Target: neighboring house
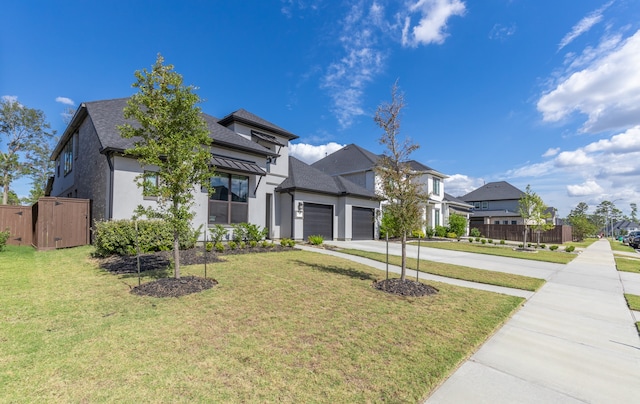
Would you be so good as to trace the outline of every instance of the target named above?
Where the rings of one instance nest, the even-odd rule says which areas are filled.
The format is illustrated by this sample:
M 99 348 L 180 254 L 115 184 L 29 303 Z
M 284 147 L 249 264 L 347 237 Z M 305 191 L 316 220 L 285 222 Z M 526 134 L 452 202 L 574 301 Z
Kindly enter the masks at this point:
M 380 191 L 375 169 L 381 157 L 355 144 L 350 144 L 314 163 L 311 166 L 328 175 L 332 176 L 339 175 L 372 192 Z M 448 176 L 414 160 L 408 162 L 412 170 L 421 174 L 417 179 L 425 186 L 425 191 L 429 193 L 429 199 L 424 211 L 425 227 L 432 227 L 446 225 L 449 214 L 448 209 L 449 205 L 445 199 L 444 181 Z
M 211 165 L 216 167 L 216 174 L 210 181 L 215 192 L 211 195 L 194 183 L 195 209 L 194 227 L 220 225 L 229 226 L 236 223 L 247 222 L 268 228 L 268 238 L 282 238 L 287 237 L 302 240 L 307 215 L 298 213 L 298 206 L 317 204 L 331 210 L 331 232 L 322 235 L 329 239 L 349 239 L 352 234 L 352 216 L 353 206 L 376 210 L 380 203 L 370 195 L 351 191 L 351 186 L 346 186 L 342 201 L 333 190 L 321 188 L 312 193 L 294 193 L 295 187 L 279 188 L 290 175 L 289 142 L 298 136 L 241 108 L 220 120 L 203 113 L 213 141 Z M 56 163 L 55 173 L 49 188 L 49 195 L 91 199 L 91 221 L 131 218 L 137 205 L 150 206 L 156 203 L 154 197 L 144 197 L 134 178 L 145 171 L 154 171 L 157 167 L 142 167 L 136 158 L 123 153 L 133 145 L 134 140 L 121 138 L 117 127 L 125 123 L 123 112 L 127 98 L 82 103 L 62 136 L 51 157 Z M 300 161 L 292 163 L 298 166 L 306 165 Z M 320 220 L 328 218 L 327 213 Z
M 608 231 L 602 231 L 602 233 L 609 234 L 613 231 L 613 235 L 624 235 L 628 234 L 632 231 L 640 230 L 640 224 L 638 223 L 626 220 L 621 220 L 623 221 L 618 221 L 614 222 L 609 228 L 608 226 Z
M 511 225 L 524 224 L 524 221 L 519 212 L 519 201 L 525 193 L 507 182 L 502 181 L 488 183 L 477 189 L 463 196 L 458 198 L 474 207 L 470 217 L 470 223 L 473 227 L 474 224 L 507 224 Z M 550 222 L 556 223 L 556 208 L 549 207 L 546 212 L 551 214 Z
M 468 235 L 469 229 L 470 219 L 473 209 L 474 205 L 468 203 L 447 193 L 444 193 L 443 204 L 445 206 L 444 210 L 445 214 L 445 223 L 448 224 L 448 219 L 451 214 L 457 214 L 463 216 L 467 219 L 467 225 L 464 235 Z

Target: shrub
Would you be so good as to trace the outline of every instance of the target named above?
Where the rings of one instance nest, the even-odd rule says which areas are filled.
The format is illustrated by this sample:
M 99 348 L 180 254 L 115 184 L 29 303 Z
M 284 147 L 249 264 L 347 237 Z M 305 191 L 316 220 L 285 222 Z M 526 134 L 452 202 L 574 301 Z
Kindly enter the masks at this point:
M 519 248 L 523 248 L 523 244 L 521 243 L 519 244 L 518 245 Z
M 548 248 L 552 251 L 554 251 L 558 249 L 559 247 L 556 245 L 552 245 Z
M 480 237 L 475 237 L 475 241 L 478 242 L 480 242 Z
M 161 220 L 138 220 L 136 233 L 136 221 L 130 220 L 95 221 L 93 230 L 94 234 L 94 244 L 97 256 L 120 255 L 132 255 L 137 253 L 136 242 L 141 253 L 160 251 L 167 251 L 173 249 L 173 233 L 168 223 Z M 195 230 L 188 230 L 179 235 L 179 249 L 193 248 L 199 236 L 202 226 Z
M 425 230 L 425 236 L 430 239 L 433 238 L 434 234 L 435 234 L 435 230 L 431 227 L 427 227 Z
M 245 241 L 240 241 L 238 244 L 238 248 L 241 249 L 245 249 L 247 245 Z
M 218 242 L 216 243 L 215 244 L 215 248 L 217 252 L 222 253 L 225 249 L 225 247 L 223 243 L 222 242 Z
M 392 216 L 387 213 L 383 212 L 380 225 L 380 238 L 385 238 L 387 237 L 392 238 L 398 236 L 396 233 L 397 226 L 397 222 Z
M 571 245 L 565 248 L 565 252 L 570 253 L 574 251 L 575 250 L 575 246 Z
M 425 233 L 421 230 L 413 230 L 411 234 L 411 237 L 414 238 L 425 238 Z
M 288 238 L 284 238 L 280 240 L 280 242 L 281 246 L 286 247 L 294 247 L 296 243 L 294 240 Z
M 472 228 L 470 231 L 470 236 L 478 238 L 481 236 L 480 230 L 477 228 Z
M 486 244 L 487 240 L 483 238 L 482 240 L 481 238 L 481 243 L 484 244 Z
M 10 236 L 10 231 L 8 228 L 4 231 L 0 232 L 0 251 L 3 251 L 5 247 Z
M 228 245 L 229 249 L 234 250 L 238 247 L 238 243 L 237 242 L 232 240 L 233 241 L 229 241 L 227 245 Z
M 266 238 L 268 234 L 268 228 L 261 228 L 260 226 L 253 224 L 249 224 L 245 224 L 246 236 L 249 241 L 253 241 L 258 242 Z
M 249 242 L 249 246 L 252 248 L 256 248 L 258 244 L 258 241 L 254 240 L 250 240 Z
M 447 228 L 443 226 L 436 226 L 435 229 L 435 233 L 437 237 L 446 237 L 447 232 Z
M 261 243 L 262 248 L 272 248 L 274 246 L 273 243 L 266 240 L 263 240 Z
M 233 241 L 237 243 L 246 239 L 247 238 L 247 234 L 246 223 L 239 223 L 235 224 L 231 225 L 233 231 L 232 232 L 232 237 L 231 235 L 232 241 Z
M 454 232 L 450 232 L 446 234 L 446 237 L 451 239 L 455 239 L 457 238 L 457 234 Z
M 205 246 L 205 248 L 207 252 L 211 252 L 213 249 L 214 248 L 214 244 L 211 242 L 207 242 Z
M 546 245 L 545 244 L 541 244 L 540 247 L 542 249 L 546 249 Z
M 468 241 L 471 243 L 473 243 L 474 239 L 473 241 L 473 238 L 469 238 Z
M 494 240 L 493 239 L 488 239 L 487 241 L 489 244 L 493 244 L 494 242 Z
M 213 227 L 208 229 L 211 236 L 211 239 L 214 244 L 216 244 L 220 242 L 227 236 L 228 232 L 227 228 L 226 228 L 219 224 L 217 224 Z
M 454 213 L 449 216 L 448 224 L 450 233 L 456 233 L 457 235 L 461 235 L 465 233 L 467 225 L 467 220 L 464 216 Z
M 532 243 L 527 243 L 527 247 L 530 247 L 528 248 L 532 247 Z
M 506 243 L 505 240 L 500 240 L 500 244 L 503 245 L 507 244 Z
M 320 245 L 322 244 L 324 240 L 323 236 L 319 235 L 312 235 L 308 237 L 308 239 L 309 243 L 313 245 Z

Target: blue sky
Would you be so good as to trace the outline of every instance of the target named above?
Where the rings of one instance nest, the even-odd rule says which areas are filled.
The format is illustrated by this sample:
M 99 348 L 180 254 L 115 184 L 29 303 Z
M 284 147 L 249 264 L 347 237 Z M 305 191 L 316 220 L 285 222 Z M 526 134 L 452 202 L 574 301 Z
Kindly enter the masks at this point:
M 167 1 L 7 0 L 0 15 L 0 97 L 16 97 L 21 104 L 44 111 L 54 130 L 64 132 L 62 112 L 83 102 L 131 96 L 135 70 L 152 67 L 158 52 L 184 76 L 185 83 L 198 86 L 204 112 L 219 118 L 242 107 L 300 136 L 291 150 L 308 163 L 350 142 L 381 154 L 380 130 L 372 120 L 378 104 L 390 100 L 390 88 L 397 79 L 407 104 L 402 116 L 401 134 L 421 146 L 412 157 L 449 176 L 444 190 L 458 197 L 490 181 L 507 181 L 523 190 L 528 184 L 564 217 L 581 201 L 593 207 L 606 198 L 628 214 L 630 202 L 640 203 L 640 4 L 635 0 L 421 0 L 389 1 L 381 0 Z M 28 194 L 29 183 L 25 179 L 12 186 L 20 196 Z

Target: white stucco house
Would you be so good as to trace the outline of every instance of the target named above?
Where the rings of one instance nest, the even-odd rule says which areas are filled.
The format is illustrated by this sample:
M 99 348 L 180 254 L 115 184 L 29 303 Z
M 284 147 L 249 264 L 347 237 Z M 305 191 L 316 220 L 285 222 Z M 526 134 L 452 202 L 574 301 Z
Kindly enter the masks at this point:
M 350 144 L 314 163 L 311 166 L 329 175 L 338 175 L 363 187 L 373 192 L 380 192 L 375 170 L 381 156 L 373 153 L 355 144 Z M 415 160 L 407 162 L 413 171 L 419 173 L 417 179 L 424 187 L 424 191 L 429 194 L 429 199 L 424 208 L 424 218 L 425 228 L 434 228 L 438 226 L 447 226 L 449 217 L 451 213 L 461 214 L 468 219 L 472 206 L 463 201 L 446 194 L 444 188 L 444 181 L 448 176 Z
M 323 174 L 304 163 L 289 156 L 289 143 L 298 136 L 241 108 L 221 119 L 203 113 L 213 141 L 211 149 L 211 163 L 217 171 L 210 184 L 217 191 L 211 196 L 194 183 L 195 205 L 193 228 L 248 222 L 268 229 L 268 237 L 273 239 L 288 238 L 303 240 L 310 235 L 319 234 L 329 239 L 373 238 L 375 233 L 373 217 L 380 204 L 374 193 L 342 177 Z M 123 112 L 127 98 L 81 103 L 50 158 L 56 163 L 55 173 L 48 186 L 48 195 L 91 199 L 91 221 L 131 218 L 137 205 L 149 206 L 156 203 L 154 198 L 144 197 L 134 178 L 145 171 L 154 171 L 154 167 L 144 167 L 133 157 L 123 153 L 133 145 L 133 139 L 122 139 L 117 127 L 125 123 Z

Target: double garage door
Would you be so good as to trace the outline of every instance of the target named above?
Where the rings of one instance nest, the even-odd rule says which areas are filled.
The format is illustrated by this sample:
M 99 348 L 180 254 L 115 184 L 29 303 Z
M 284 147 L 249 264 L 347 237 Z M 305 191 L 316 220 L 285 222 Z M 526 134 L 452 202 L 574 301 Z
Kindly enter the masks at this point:
M 333 240 L 333 205 L 327 205 L 308 203 L 304 203 L 304 213 L 303 236 L 305 240 L 312 235 L 320 235 L 326 240 Z M 357 240 L 369 240 L 374 238 L 374 209 L 353 207 L 352 210 L 352 239 Z

